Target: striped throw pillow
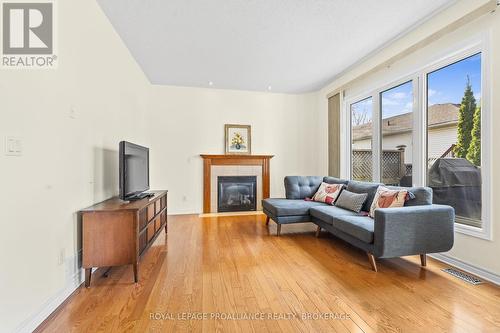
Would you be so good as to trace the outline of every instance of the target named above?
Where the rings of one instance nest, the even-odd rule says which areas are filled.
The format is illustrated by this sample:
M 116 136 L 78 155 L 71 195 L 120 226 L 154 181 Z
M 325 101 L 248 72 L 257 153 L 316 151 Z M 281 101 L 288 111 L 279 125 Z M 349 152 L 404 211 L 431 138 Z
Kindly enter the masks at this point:
M 345 190 L 343 190 L 340 195 L 335 204 L 335 206 L 353 211 L 359 213 L 362 207 L 368 196 L 368 193 L 360 193 L 362 194 L 355 193 Z

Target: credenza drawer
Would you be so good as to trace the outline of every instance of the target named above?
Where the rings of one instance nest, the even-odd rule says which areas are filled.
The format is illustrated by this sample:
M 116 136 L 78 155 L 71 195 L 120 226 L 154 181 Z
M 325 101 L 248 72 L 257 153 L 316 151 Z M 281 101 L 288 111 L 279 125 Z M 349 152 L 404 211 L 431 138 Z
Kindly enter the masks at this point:
M 142 253 L 146 247 L 148 243 L 148 238 L 147 231 L 146 231 L 142 233 L 141 233 L 139 237 L 139 253 Z
M 161 210 L 161 205 L 160 200 L 157 200 L 154 205 L 155 205 L 155 214 L 159 214 L 159 213 Z
M 140 231 L 144 229 L 146 226 L 148 222 L 147 209 L 144 209 L 139 212 L 139 229 Z
M 154 222 L 155 228 L 155 234 L 159 229 L 160 231 L 161 225 L 161 221 L 160 217 L 157 217 Z
M 148 226 L 147 234 L 148 242 L 152 239 L 155 233 L 155 223 L 153 222 L 151 222 Z
M 148 222 L 152 220 L 155 215 L 155 207 L 154 202 L 147 207 L 147 218 Z

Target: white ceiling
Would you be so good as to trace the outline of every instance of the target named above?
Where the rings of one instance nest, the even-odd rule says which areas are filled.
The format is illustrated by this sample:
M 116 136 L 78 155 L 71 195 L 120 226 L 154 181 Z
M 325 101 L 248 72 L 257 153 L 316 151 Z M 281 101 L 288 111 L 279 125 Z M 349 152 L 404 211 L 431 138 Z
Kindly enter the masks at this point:
M 273 92 L 299 93 L 317 90 L 322 87 L 338 74 L 384 44 L 454 1 L 446 0 L 260 0 L 98 0 L 102 8 L 152 83 L 166 85 L 208 87 L 211 81 L 214 88 L 266 91 L 270 85 Z

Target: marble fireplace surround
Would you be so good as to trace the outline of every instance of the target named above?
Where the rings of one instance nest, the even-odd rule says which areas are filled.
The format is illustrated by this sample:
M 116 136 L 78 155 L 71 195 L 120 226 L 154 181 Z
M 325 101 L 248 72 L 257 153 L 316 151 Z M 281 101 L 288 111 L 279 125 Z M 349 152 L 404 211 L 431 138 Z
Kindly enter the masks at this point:
M 273 155 L 201 155 L 204 162 L 204 182 L 203 213 L 217 213 L 217 176 L 257 176 L 257 210 L 262 210 L 261 200 L 269 197 L 270 187 L 270 168 L 269 163 Z

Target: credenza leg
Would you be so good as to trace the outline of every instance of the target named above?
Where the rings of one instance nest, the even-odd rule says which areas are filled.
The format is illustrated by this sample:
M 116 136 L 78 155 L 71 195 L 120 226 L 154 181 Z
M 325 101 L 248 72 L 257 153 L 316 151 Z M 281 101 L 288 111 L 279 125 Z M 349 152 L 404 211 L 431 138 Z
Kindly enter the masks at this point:
M 133 264 L 134 280 L 135 283 L 139 282 L 138 281 L 138 266 L 136 262 L 135 264 Z
M 112 267 L 110 265 L 109 268 L 108 266 L 102 276 L 105 278 L 107 278 L 109 275 L 109 271 L 110 271 Z
M 90 287 L 91 280 L 92 268 L 88 268 L 86 269 L 85 270 L 85 287 L 88 288 Z

